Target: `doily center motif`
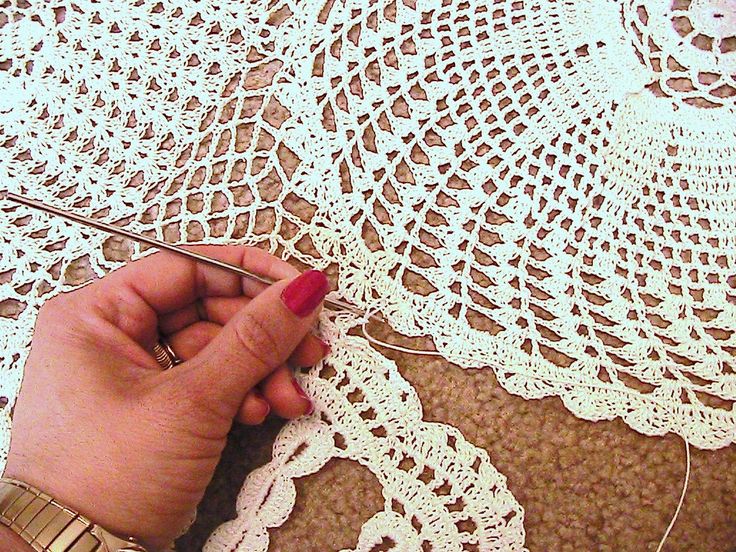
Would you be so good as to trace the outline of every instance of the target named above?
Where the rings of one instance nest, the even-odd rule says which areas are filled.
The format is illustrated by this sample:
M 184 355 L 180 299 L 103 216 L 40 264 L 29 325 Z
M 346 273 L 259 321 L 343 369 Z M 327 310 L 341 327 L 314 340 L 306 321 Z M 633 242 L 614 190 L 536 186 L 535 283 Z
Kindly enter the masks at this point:
M 733 0 L 637 0 L 628 0 L 623 6 L 623 22 L 640 60 L 652 73 L 653 80 L 649 87 L 656 94 L 670 97 L 679 102 L 709 108 L 733 104 L 736 93 L 736 4 Z
M 695 31 L 718 42 L 712 45 L 717 47 L 720 52 L 724 53 L 733 50 L 725 40 L 729 38 L 736 38 L 736 0 L 692 0 L 689 10 Z M 683 10 L 672 10 L 679 14 Z

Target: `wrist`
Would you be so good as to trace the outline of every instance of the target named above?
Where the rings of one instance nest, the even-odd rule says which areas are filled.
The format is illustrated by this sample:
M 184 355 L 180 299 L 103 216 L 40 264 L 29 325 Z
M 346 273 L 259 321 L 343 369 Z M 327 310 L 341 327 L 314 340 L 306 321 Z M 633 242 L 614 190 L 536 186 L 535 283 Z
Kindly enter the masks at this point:
M 7 527 L 0 525 L 0 550 L 10 550 L 18 552 L 34 552 L 32 547 L 23 540 L 22 538 Z
M 37 488 L 31 486 L 24 482 L 3 477 L 0 481 L 0 523 L 35 550 L 54 552 L 66 551 L 71 552 L 145 552 L 145 549 L 133 540 L 119 537 Z
M 37 460 L 27 460 L 28 456 L 14 453 L 12 445 L 5 471 L 1 477 L 20 481 L 52 497 L 62 505 L 112 533 L 126 538 L 132 537 L 145 544 L 147 550 L 157 550 L 165 548 L 162 544 L 154 542 L 135 532 L 140 527 L 134 518 L 134 512 L 132 508 L 127 509 L 121 501 L 116 499 L 115 493 L 110 493 L 102 478 L 90 476 L 89 471 L 82 469 L 75 470 L 73 461 L 66 467 L 60 463 Z
M 73 469 L 80 463 L 69 462 L 66 468 L 51 461 L 24 461 L 28 456 L 13 454 L 12 447 L 3 477 L 21 481 L 46 493 L 68 508 L 90 520 L 114 535 L 124 538 L 133 538 L 151 552 L 168 550 L 176 537 L 183 532 L 179 527 L 184 527 L 183 522 L 172 530 L 173 523 L 162 517 L 164 508 L 155 511 L 160 515 L 151 515 L 147 496 L 142 495 L 130 479 L 117 480 L 85 469 Z

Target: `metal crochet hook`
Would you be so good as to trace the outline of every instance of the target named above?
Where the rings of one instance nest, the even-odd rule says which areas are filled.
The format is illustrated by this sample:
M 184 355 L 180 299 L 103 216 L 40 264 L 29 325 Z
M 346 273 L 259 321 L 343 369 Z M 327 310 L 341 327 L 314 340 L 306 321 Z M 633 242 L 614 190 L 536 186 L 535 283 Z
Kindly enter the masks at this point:
M 164 250 L 212 266 L 223 269 L 241 276 L 269 285 L 274 283 L 274 281 L 244 269 L 239 266 L 224 262 L 178 246 L 133 232 L 123 228 L 60 209 L 50 205 L 9 192 L 0 192 L 0 199 L 7 199 L 44 212 L 116 235 L 120 236 Z M 360 309 L 346 302 L 332 299 L 324 301 L 328 307 L 345 309 L 362 316 L 367 314 Z M 381 322 L 386 322 L 377 312 L 368 316 Z

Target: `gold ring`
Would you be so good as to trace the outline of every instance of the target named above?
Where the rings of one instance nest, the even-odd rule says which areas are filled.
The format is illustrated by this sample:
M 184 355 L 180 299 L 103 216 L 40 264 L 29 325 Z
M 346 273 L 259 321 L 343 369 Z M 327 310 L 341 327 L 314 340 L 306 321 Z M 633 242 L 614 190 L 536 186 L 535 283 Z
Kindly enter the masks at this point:
M 183 362 L 174 351 L 169 343 L 164 337 L 160 337 L 158 342 L 154 345 L 153 350 L 154 356 L 156 360 L 163 369 L 167 370 Z

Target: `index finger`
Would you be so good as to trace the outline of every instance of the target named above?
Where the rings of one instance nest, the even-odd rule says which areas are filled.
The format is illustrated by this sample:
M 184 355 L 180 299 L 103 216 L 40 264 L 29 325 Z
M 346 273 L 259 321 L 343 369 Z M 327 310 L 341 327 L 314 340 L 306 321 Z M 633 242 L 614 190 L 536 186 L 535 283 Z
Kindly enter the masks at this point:
M 265 288 L 264 284 L 248 278 L 168 252 L 159 252 L 133 262 L 103 278 L 87 288 L 104 298 L 118 298 L 120 293 L 131 292 L 141 299 L 158 314 L 165 314 L 183 308 L 204 297 L 232 297 L 243 295 L 253 297 Z M 300 272 L 284 261 L 259 248 L 233 245 L 198 245 L 184 247 L 207 256 L 235 265 L 275 281 L 295 276 Z

